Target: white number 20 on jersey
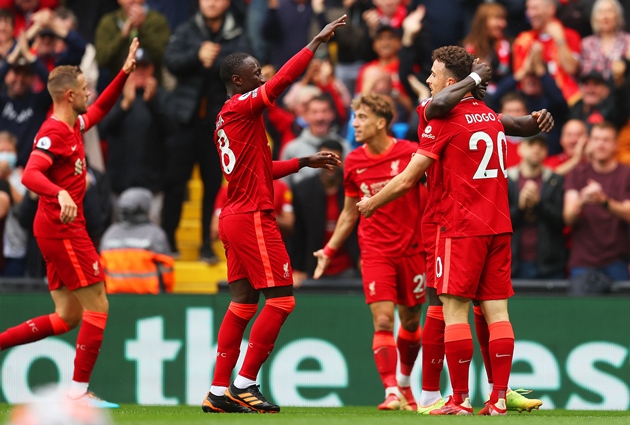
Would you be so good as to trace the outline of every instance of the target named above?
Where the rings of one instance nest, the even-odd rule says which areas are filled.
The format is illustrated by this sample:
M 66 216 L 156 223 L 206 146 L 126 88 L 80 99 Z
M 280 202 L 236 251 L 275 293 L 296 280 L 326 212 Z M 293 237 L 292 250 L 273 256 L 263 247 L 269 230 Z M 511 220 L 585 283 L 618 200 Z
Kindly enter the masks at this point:
M 221 164 L 225 173 L 229 175 L 233 170 L 236 163 L 235 153 L 230 149 L 230 142 L 224 130 L 220 129 L 217 133 L 219 148 L 221 152 L 220 158 Z
M 498 175 L 498 169 L 488 168 L 488 165 L 493 153 L 494 147 L 494 142 L 489 134 L 485 132 L 477 131 L 471 137 L 469 143 L 469 149 L 476 152 L 479 148 L 479 142 L 485 142 L 485 152 L 477 170 L 472 179 L 481 179 L 496 178 Z M 505 158 L 507 155 L 507 140 L 505 135 L 502 131 L 498 133 L 496 143 L 499 165 L 504 177 L 507 178 L 507 171 L 505 165 Z

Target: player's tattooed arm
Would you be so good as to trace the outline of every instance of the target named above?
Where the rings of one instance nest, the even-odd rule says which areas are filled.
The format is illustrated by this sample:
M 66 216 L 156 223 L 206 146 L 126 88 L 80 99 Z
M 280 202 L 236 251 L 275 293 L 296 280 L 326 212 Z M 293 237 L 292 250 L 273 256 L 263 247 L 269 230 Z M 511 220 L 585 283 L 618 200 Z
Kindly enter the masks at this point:
M 554 126 L 554 119 L 550 112 L 543 108 L 542 110 L 533 112 L 529 115 L 521 117 L 514 117 L 506 115 L 501 115 L 501 122 L 505 129 L 507 135 L 513 136 L 528 137 L 533 136 L 541 132 L 549 132 Z
M 472 77 L 468 76 L 460 81 L 445 88 L 433 97 L 432 101 L 428 103 L 425 109 L 425 117 L 427 122 L 433 118 L 445 116 L 451 110 L 463 99 L 466 94 L 472 92 L 477 86 L 476 82 Z M 481 84 L 487 83 L 490 79 L 492 75 L 491 69 L 487 64 L 475 62 L 472 67 L 472 71 L 478 74 L 481 79 Z

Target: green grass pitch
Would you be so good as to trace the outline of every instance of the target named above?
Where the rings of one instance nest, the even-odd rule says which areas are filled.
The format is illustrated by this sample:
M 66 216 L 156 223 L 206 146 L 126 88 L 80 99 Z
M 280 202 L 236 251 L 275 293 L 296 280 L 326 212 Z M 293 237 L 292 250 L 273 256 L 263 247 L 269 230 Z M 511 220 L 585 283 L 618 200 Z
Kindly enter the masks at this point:
M 419 423 L 426 424 L 431 422 L 437 424 L 464 424 L 472 421 L 475 425 L 505 423 L 512 425 L 536 425 L 540 424 L 551 425 L 621 425 L 630 423 L 630 411 L 577 411 L 555 410 L 519 414 L 511 411 L 507 418 L 479 417 L 462 418 L 458 417 L 437 417 L 421 416 L 413 412 L 380 412 L 373 407 L 313 408 L 283 407 L 281 413 L 272 415 L 252 414 L 207 414 L 202 412 L 199 406 L 178 406 L 174 407 L 123 405 L 120 409 L 110 410 L 114 425 L 158 425 L 175 424 L 179 425 L 214 424 L 246 425 L 253 424 L 294 425 L 346 425 L 350 424 L 373 425 L 413 425 Z M 11 407 L 3 404 L 0 408 L 0 423 L 5 424 L 8 418 Z

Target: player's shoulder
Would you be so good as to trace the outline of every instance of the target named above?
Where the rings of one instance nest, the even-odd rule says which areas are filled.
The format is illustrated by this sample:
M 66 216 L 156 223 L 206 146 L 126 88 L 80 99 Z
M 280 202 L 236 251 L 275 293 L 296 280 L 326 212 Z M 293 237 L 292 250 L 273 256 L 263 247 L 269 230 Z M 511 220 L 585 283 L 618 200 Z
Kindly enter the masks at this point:
M 419 146 L 417 142 L 409 141 L 411 140 L 401 139 L 395 139 L 397 151 L 398 150 L 402 152 L 416 152 Z
M 68 128 L 65 124 L 53 119 L 47 119 L 41 126 L 36 135 L 34 143 L 37 148 L 48 150 L 52 148 L 58 148 L 61 146 L 65 146 L 66 142 L 65 141 L 68 135 Z
M 346 157 L 343 165 L 345 169 L 356 167 L 356 164 L 361 161 L 365 160 L 366 156 L 365 149 L 365 145 L 360 145 L 349 153 Z

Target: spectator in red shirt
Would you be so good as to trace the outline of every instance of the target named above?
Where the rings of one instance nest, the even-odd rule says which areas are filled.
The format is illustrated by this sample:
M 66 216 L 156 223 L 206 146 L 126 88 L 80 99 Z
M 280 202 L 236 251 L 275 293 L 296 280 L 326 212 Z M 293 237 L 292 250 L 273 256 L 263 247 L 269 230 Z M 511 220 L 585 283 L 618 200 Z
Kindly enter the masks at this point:
M 23 31 L 29 27 L 32 23 L 31 18 L 34 13 L 42 9 L 53 9 L 59 6 L 59 0 L 0 0 L 0 8 L 12 10 L 15 20 L 14 30 L 13 34 L 16 37 Z
M 523 65 L 532 46 L 538 43 L 542 44 L 542 54 L 550 74 L 556 81 L 569 105 L 574 104 L 579 98 L 578 86 L 574 78 L 578 70 L 580 49 L 580 36 L 576 31 L 565 27 L 556 18 L 556 0 L 527 0 L 526 7 L 526 13 L 533 30 L 521 32 L 515 40 L 513 46 L 513 72 L 518 72 Z
M 587 140 L 587 129 L 585 123 L 578 119 L 571 119 L 565 123 L 562 129 L 560 141 L 563 151 L 556 155 L 547 158 L 544 163 L 545 166 L 551 169 L 557 174 L 562 175 L 566 175 L 585 159 L 585 148 Z

